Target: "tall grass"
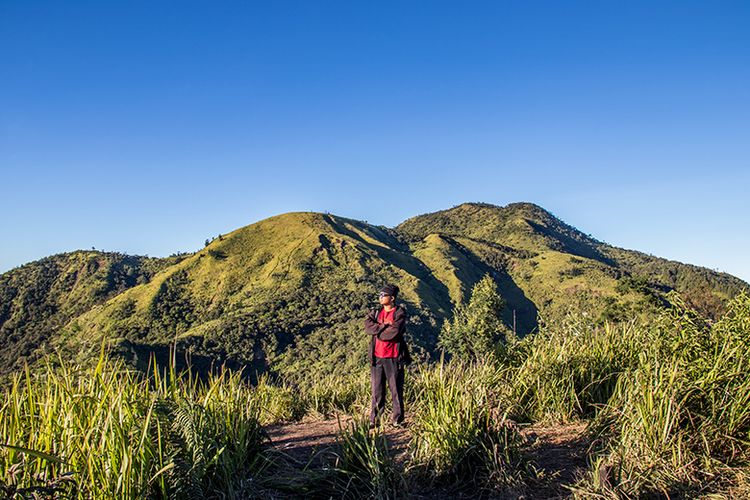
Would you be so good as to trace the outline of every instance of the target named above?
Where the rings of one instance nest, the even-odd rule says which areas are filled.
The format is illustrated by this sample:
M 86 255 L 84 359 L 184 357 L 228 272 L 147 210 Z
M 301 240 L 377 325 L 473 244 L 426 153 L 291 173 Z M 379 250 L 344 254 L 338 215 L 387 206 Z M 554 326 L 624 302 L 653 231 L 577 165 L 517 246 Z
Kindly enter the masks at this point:
M 93 498 L 193 497 L 220 494 L 226 498 L 240 498 L 246 494 L 254 476 L 263 466 L 264 434 L 259 422 L 260 410 L 252 391 L 237 374 L 223 372 L 203 382 L 188 376 L 154 370 L 148 378 L 129 370 L 120 362 L 109 360 L 103 352 L 96 367 L 84 368 L 63 362 L 53 370 L 49 365 L 39 373 L 26 372 L 15 377 L 0 401 L 0 473 L 6 492 L 50 488 L 68 497 Z
M 495 466 L 483 443 L 492 442 L 493 426 L 506 415 L 523 422 L 561 422 L 580 419 L 591 420 L 590 431 L 599 450 L 588 480 L 577 487 L 580 494 L 618 498 L 671 494 L 691 495 L 709 491 L 747 491 L 750 469 L 750 297 L 742 293 L 728 307 L 728 314 L 715 324 L 708 323 L 672 296 L 673 306 L 656 321 L 598 325 L 589 324 L 584 317 L 570 317 L 564 322 L 545 326 L 539 334 L 500 348 L 497 365 L 489 361 L 472 365 L 446 364 L 422 369 L 414 379 L 413 403 L 415 407 L 413 447 L 414 464 L 436 477 L 451 477 L 476 482 L 475 476 L 493 467 L 504 472 L 507 483 L 522 476 L 521 463 L 512 457 L 519 442 L 509 433 L 494 447 L 507 453 L 499 466 Z
M 323 482 L 333 495 L 390 498 L 405 490 L 404 480 L 423 480 L 491 489 L 521 488 L 526 472 L 521 435 L 510 419 L 523 423 L 588 420 L 596 451 L 589 477 L 575 487 L 580 496 L 623 498 L 750 490 L 750 297 L 741 294 L 728 307 L 728 314 L 711 325 L 674 299 L 674 307 L 656 321 L 594 326 L 583 316 L 571 316 L 556 325 L 545 325 L 538 334 L 498 347 L 498 357 L 469 364 L 446 362 L 420 366 L 406 375 L 405 409 L 412 437 L 406 475 L 402 476 L 390 456 L 384 437 L 379 432 L 371 433 L 359 419 L 341 434 L 339 453 L 332 475 L 324 474 Z M 258 480 L 266 464 L 264 424 L 302 419 L 303 415 L 364 414 L 370 397 L 367 367 L 356 373 L 280 383 L 263 376 L 253 388 L 237 373 L 221 372 L 204 380 L 170 370 L 139 374 L 102 354 L 97 365 L 88 367 L 62 362 L 17 374 L 0 398 L 0 495 L 61 495 L 80 498 L 206 497 L 241 498 L 257 494 Z
M 339 450 L 334 470 L 340 474 L 334 485 L 337 495 L 342 498 L 365 498 L 390 499 L 405 495 L 405 487 L 404 482 L 389 451 L 386 438 L 379 428 L 370 430 L 368 421 L 362 418 L 353 420 L 346 429 L 342 429 L 338 437 Z
M 298 421 L 306 415 L 308 411 L 308 402 L 298 389 L 293 386 L 283 383 L 275 383 L 270 380 L 268 376 L 264 375 L 259 377 L 258 381 L 255 387 L 255 398 L 258 405 L 261 409 L 261 421 L 264 425 L 277 423 Z
M 723 491 L 735 476 L 747 476 L 750 454 L 750 300 L 744 294 L 737 297 L 729 306 L 727 315 L 711 327 L 678 303 L 673 314 L 665 318 L 657 328 L 659 341 L 640 353 L 638 366 L 620 378 L 613 396 L 594 422 L 593 427 L 604 449 L 583 492 L 614 497 L 631 497 L 668 492 L 691 495 L 714 490 Z
M 262 409 L 262 423 L 269 424 L 298 421 L 307 416 L 318 418 L 329 418 L 339 414 L 362 415 L 369 406 L 370 393 L 369 370 L 364 366 L 358 373 L 330 374 L 319 378 L 298 376 L 291 380 L 274 380 L 267 375 L 260 376 L 255 388 L 258 401 Z
M 468 485 L 497 488 L 512 485 L 518 482 L 520 459 L 519 452 L 520 436 L 516 428 L 508 420 L 495 390 L 500 372 L 491 364 L 441 363 L 436 367 L 422 368 L 415 378 L 415 404 L 411 441 L 413 465 L 417 473 L 436 479 L 454 483 L 464 482 Z
M 370 400 L 369 368 L 365 367 L 357 374 L 346 374 L 330 375 L 320 379 L 309 381 L 306 385 L 299 387 L 300 393 L 304 395 L 308 412 L 321 417 L 329 417 L 334 414 L 341 413 L 353 415 L 362 415 L 369 406 Z
M 637 321 L 615 324 L 594 325 L 583 316 L 570 314 L 563 322 L 553 325 L 544 325 L 538 334 L 526 338 L 517 344 L 508 347 L 505 362 L 512 368 L 508 370 L 508 384 L 512 389 L 510 397 L 513 407 L 514 418 L 527 422 L 564 422 L 593 416 L 599 407 L 606 403 L 613 393 L 620 374 L 638 364 L 638 355 L 644 346 L 653 341 L 651 331 Z

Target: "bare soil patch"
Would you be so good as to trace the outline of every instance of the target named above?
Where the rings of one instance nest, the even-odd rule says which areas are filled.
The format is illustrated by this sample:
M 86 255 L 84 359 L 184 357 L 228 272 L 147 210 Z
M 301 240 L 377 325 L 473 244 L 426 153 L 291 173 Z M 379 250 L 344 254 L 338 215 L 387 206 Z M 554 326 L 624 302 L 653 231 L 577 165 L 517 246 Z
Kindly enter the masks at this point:
M 272 425 L 268 427 L 267 431 L 275 450 L 283 452 L 301 464 L 317 464 L 331 454 L 339 433 L 347 428 L 353 421 L 352 417 L 347 415 L 341 415 L 336 418 L 321 420 L 304 420 L 300 422 Z M 395 428 L 387 426 L 383 429 L 388 441 L 389 447 L 397 462 L 405 462 L 407 455 L 410 436 L 408 429 L 408 420 L 405 427 Z
M 587 455 L 589 444 L 585 435 L 586 423 L 575 423 L 562 425 L 544 426 L 537 425 L 524 429 L 522 433 L 528 441 L 527 455 L 538 476 L 530 482 L 527 498 L 535 498 L 554 499 L 571 497 L 571 492 L 563 486 L 570 485 L 577 481 L 583 474 L 587 467 Z
M 527 441 L 525 453 L 535 473 L 524 492 L 510 497 L 506 495 L 498 498 L 537 499 L 559 499 L 571 497 L 571 492 L 563 486 L 574 483 L 586 471 L 588 444 L 585 438 L 585 423 L 574 423 L 562 425 L 535 425 L 521 430 Z M 293 481 L 293 469 L 307 472 L 331 465 L 335 457 L 337 435 L 351 424 L 353 417 L 341 415 L 336 418 L 321 420 L 304 420 L 300 422 L 274 425 L 267 428 L 272 447 L 288 460 L 287 474 L 291 474 L 288 480 Z M 385 427 L 384 432 L 396 462 L 403 465 L 408 461 L 410 433 L 408 419 L 404 428 Z M 475 495 L 452 494 L 427 488 L 419 491 L 412 491 L 410 496 L 414 498 L 467 498 Z

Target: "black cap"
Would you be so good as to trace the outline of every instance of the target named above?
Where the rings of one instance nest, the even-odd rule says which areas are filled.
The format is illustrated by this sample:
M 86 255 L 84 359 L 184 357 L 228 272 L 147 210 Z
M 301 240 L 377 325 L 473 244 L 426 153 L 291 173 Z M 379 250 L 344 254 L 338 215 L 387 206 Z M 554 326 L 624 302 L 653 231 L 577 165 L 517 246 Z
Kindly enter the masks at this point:
M 399 287 L 393 284 L 387 284 L 380 289 L 380 293 L 383 294 L 391 296 L 395 298 L 396 298 L 399 292 Z

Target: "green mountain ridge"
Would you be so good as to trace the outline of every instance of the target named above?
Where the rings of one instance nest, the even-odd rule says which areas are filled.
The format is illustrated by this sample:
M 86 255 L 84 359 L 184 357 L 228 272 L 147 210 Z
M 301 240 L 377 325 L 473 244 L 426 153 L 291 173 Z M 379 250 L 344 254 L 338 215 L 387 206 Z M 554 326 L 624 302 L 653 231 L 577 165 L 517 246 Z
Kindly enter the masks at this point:
M 47 257 L 20 267 L 0 275 L 0 341 L 4 347 L 0 354 L 0 372 L 21 367 L 27 359 L 33 359 L 34 350 L 54 339 L 54 335 L 73 318 L 117 295 L 127 289 L 149 281 L 154 274 L 180 259 L 176 258 L 161 259 L 93 251 L 77 251 Z
M 349 369 L 365 361 L 367 339 L 361 333 L 361 318 L 368 308 L 376 305 L 375 291 L 385 282 L 396 282 L 411 315 L 410 338 L 418 355 L 434 353 L 440 325 L 450 314 L 454 304 L 467 300 L 473 285 L 490 273 L 506 303 L 503 320 L 521 336 L 536 329 L 539 319 L 552 322 L 571 309 L 585 310 L 601 321 L 624 319 L 633 315 L 650 314 L 663 305 L 666 292 L 675 288 L 708 314 L 717 313 L 727 299 L 750 287 L 739 278 L 610 246 L 575 229 L 537 205 L 521 202 L 502 207 L 481 203 L 466 203 L 447 210 L 410 218 L 393 229 L 328 214 L 298 212 L 279 215 L 245 226 L 215 240 L 198 252 L 172 259 L 154 259 L 81 251 L 40 260 L 0 275 L 0 334 L 10 354 L 0 360 L 0 371 L 8 371 L 55 349 L 85 360 L 105 341 L 115 345 L 115 351 L 142 367 L 150 354 L 173 344 L 205 362 L 226 362 L 260 371 L 272 370 L 290 376 L 299 371 Z

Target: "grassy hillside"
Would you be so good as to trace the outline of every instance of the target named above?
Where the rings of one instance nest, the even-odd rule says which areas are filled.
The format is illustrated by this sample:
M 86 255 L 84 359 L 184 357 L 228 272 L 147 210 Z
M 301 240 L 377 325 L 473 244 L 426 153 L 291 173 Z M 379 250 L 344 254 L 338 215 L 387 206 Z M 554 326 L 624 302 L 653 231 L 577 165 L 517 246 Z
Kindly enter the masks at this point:
M 502 207 L 484 203 L 465 203 L 450 209 L 410 218 L 395 228 L 409 239 L 420 239 L 431 233 L 437 233 L 457 237 L 464 237 L 494 243 L 518 250 L 537 252 L 541 249 L 549 249 L 590 258 L 603 259 L 598 247 L 600 243 L 561 221 L 539 206 L 529 203 L 515 203 Z
M 159 270 L 174 263 L 177 259 L 158 259 L 92 251 L 79 251 L 51 256 L 25 265 L 0 275 L 0 342 L 3 346 L 0 356 L 0 373 L 22 366 L 24 362 L 35 359 L 35 351 L 57 335 L 62 327 L 78 315 L 132 287 L 146 282 Z
M 739 291 L 748 288 L 747 283 L 729 274 L 717 272 L 701 267 L 660 258 L 635 251 L 605 246 L 602 251 L 622 268 L 627 269 L 630 277 L 623 282 L 625 286 L 632 288 L 641 288 L 645 285 L 652 288 L 665 289 L 673 289 L 679 292 L 690 306 L 714 320 L 722 316 L 726 311 L 725 307 L 728 301 L 737 295 Z
M 511 316 L 513 310 L 521 322 L 521 335 L 536 327 L 537 311 L 546 321 L 556 321 L 571 310 L 583 311 L 601 320 L 618 320 L 642 314 L 651 315 L 666 303 L 664 299 L 668 291 L 675 290 L 685 297 L 687 302 L 707 316 L 715 318 L 722 315 L 726 301 L 748 287 L 745 282 L 730 275 L 610 246 L 594 239 L 560 220 L 539 206 L 528 203 L 516 203 L 502 207 L 481 203 L 466 203 L 450 209 L 411 218 L 395 228 L 412 244 L 416 252 L 420 252 L 426 238 L 451 238 L 465 249 L 466 259 L 479 259 L 495 277 L 501 292 L 508 303 L 506 316 Z
M 386 281 L 397 282 L 401 288 L 401 297 L 413 315 L 411 338 L 417 344 L 430 349 L 433 330 L 450 309 L 448 291 L 390 230 L 343 218 L 318 213 L 290 213 L 267 219 L 235 231 L 214 241 L 204 249 L 156 275 L 150 282 L 134 288 L 81 316 L 69 326 L 66 341 L 75 345 L 78 352 L 83 345 L 95 350 L 102 337 L 120 342 L 127 355 L 143 360 L 145 354 L 154 348 L 176 342 L 180 348 L 189 349 L 207 362 L 213 359 L 225 359 L 264 370 L 279 362 L 287 366 L 291 360 L 297 370 L 305 367 L 304 359 L 332 356 L 324 346 L 334 344 L 343 361 L 360 361 L 365 354 L 362 344 L 361 321 L 367 309 L 376 305 L 376 290 Z M 288 351 L 286 362 L 279 356 Z
M 361 320 L 366 310 L 377 305 L 376 292 L 384 282 L 395 282 L 402 288 L 401 298 L 411 313 L 409 337 L 418 353 L 434 352 L 440 327 L 455 305 L 466 301 L 470 289 L 487 273 L 493 278 L 504 301 L 503 321 L 522 336 L 538 329 L 540 320 L 551 324 L 561 320 L 571 311 L 585 312 L 595 323 L 652 315 L 665 306 L 665 295 L 675 288 L 688 303 L 710 317 L 719 317 L 726 301 L 748 285 L 731 276 L 606 245 L 586 235 L 534 204 L 518 203 L 503 207 L 469 202 L 444 211 L 417 216 L 392 229 L 327 214 L 305 212 L 277 215 L 218 238 L 196 253 L 174 259 L 159 260 L 83 251 L 57 256 L 18 268 L 0 277 L 0 333 L 9 347 L 0 362 L 6 371 L 48 342 L 80 359 L 90 358 L 104 340 L 113 343 L 118 353 L 143 367 L 152 353 L 165 356 L 171 343 L 193 354 L 193 363 L 205 367 L 220 360 L 265 371 L 270 369 L 288 376 L 311 371 L 351 370 L 364 363 L 367 339 L 362 333 Z

